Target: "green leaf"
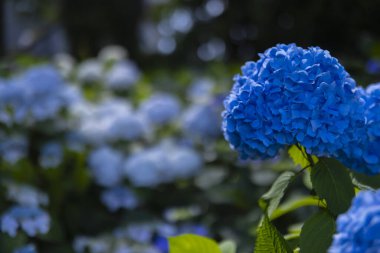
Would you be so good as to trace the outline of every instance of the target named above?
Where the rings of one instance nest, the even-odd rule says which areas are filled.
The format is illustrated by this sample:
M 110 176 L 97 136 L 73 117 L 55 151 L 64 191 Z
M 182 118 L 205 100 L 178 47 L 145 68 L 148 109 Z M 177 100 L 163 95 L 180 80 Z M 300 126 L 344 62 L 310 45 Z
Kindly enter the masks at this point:
M 270 221 L 267 215 L 265 215 L 262 220 L 258 230 L 254 253 L 291 253 L 292 251 L 288 244 L 282 235 L 278 231 Z
M 332 239 L 335 232 L 335 222 L 333 217 L 325 211 L 320 211 L 308 219 L 305 223 L 302 229 L 300 240 L 300 253 L 316 253 L 327 252 L 328 249 L 332 242 Z
M 333 214 L 337 215 L 346 211 L 350 206 L 353 198 L 355 194 L 354 187 L 351 178 L 347 169 L 340 163 L 337 160 L 329 158 L 320 158 L 318 163 L 312 168 L 311 174 L 311 178 L 314 188 L 316 192 L 321 198 L 325 199 L 327 203 L 327 207 Z
M 236 253 L 237 247 L 235 242 L 228 240 L 226 241 L 222 241 L 224 242 L 220 243 L 219 247 L 222 253 Z
M 292 145 L 288 150 L 288 154 L 295 164 L 295 165 L 299 165 L 301 168 L 305 168 L 311 165 L 308 159 L 308 156 L 304 147 L 299 147 L 295 145 Z M 318 162 L 318 158 L 315 156 L 309 156 L 313 159 L 314 163 L 317 163 Z
M 214 241 L 207 238 L 195 235 L 185 234 L 186 235 L 182 235 L 174 237 L 169 237 L 169 245 L 170 253 L 222 253 L 217 243 L 214 242 Z
M 268 212 L 268 216 L 270 217 L 279 204 L 281 200 L 284 195 L 284 192 L 295 175 L 295 173 L 290 171 L 289 171 L 282 173 L 275 181 L 268 192 L 263 195 L 259 201 L 261 207 Z
M 281 205 L 275 210 L 270 218 L 273 220 L 278 218 L 282 216 L 299 208 L 307 206 L 319 206 L 323 205 L 320 200 L 315 197 L 311 196 L 303 196 L 296 199 L 293 199 L 286 202 Z
M 376 175 L 370 176 L 365 174 L 353 172 L 353 177 L 361 184 L 359 185 L 368 186 L 373 189 L 380 189 L 380 175 Z

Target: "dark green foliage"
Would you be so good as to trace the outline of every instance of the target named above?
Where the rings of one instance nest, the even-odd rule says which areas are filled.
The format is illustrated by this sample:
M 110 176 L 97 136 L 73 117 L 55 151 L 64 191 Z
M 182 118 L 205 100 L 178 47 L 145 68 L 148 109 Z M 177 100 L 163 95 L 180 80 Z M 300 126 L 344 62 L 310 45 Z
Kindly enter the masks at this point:
M 330 211 L 335 215 L 337 215 L 344 212 L 350 207 L 352 199 L 355 195 L 354 188 L 351 178 L 348 171 L 342 164 L 337 161 L 333 159 L 327 158 L 320 158 L 318 163 L 312 168 L 311 175 L 311 180 L 314 188 L 318 196 L 326 200 L 328 210 Z
M 332 237 L 335 231 L 335 223 L 334 219 L 330 214 L 325 211 L 321 210 L 321 211 L 315 214 L 308 219 L 303 226 L 300 238 L 300 253 L 319 253 L 326 252 L 330 245 L 332 241 Z

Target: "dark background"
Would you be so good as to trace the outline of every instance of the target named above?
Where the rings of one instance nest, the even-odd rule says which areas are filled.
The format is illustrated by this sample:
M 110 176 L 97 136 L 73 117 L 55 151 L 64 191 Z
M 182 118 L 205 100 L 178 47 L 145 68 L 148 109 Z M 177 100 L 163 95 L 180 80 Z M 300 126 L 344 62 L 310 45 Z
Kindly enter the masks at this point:
M 380 1 L 346 0 L 316 0 L 312 1 L 296 0 L 235 0 L 225 1 L 225 10 L 221 15 L 202 22 L 195 20 L 192 29 L 176 38 L 177 46 L 173 53 L 162 55 L 153 53 L 147 54 L 141 48 L 140 25 L 148 19 L 153 22 L 158 22 L 176 8 L 185 8 L 194 12 L 207 0 L 167 1 L 163 4 L 153 4 L 145 0 L 62 0 L 60 1 L 37 1 L 39 8 L 35 10 L 42 18 L 44 24 L 59 24 L 65 32 L 70 52 L 78 58 L 84 58 L 96 55 L 103 46 L 109 44 L 117 44 L 127 47 L 131 57 L 141 65 L 148 66 L 178 66 L 204 64 L 196 53 L 200 43 L 216 36 L 225 42 L 225 52 L 222 58 L 223 62 L 240 62 L 254 58 L 256 54 L 277 43 L 287 43 L 294 42 L 304 47 L 314 45 L 330 50 L 337 57 L 361 60 L 380 57 L 379 39 L 380 35 Z M 46 6 L 54 6 L 54 15 L 44 15 Z M 4 56 L 10 53 L 2 42 L 1 47 L 1 52 Z M 7 0 L 0 0 L 1 7 Z M 4 40 L 4 33 L 2 29 L 2 36 Z

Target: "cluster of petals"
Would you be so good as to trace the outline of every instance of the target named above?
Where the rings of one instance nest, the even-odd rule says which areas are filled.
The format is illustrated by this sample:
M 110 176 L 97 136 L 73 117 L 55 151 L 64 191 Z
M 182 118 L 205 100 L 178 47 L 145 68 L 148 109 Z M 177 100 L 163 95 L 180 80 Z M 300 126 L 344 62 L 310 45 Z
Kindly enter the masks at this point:
M 295 144 L 299 144 L 305 147 L 308 153 L 316 156 L 335 157 L 349 165 L 355 159 L 352 169 L 370 174 L 378 173 L 374 167 L 368 166 L 368 162 L 379 165 L 379 157 L 367 152 L 368 145 L 380 145 L 374 138 L 379 136 L 379 90 L 371 92 L 356 86 L 356 83 L 336 58 L 332 57 L 328 51 L 315 47 L 305 49 L 292 44 L 286 45 L 280 44 L 267 50 L 262 54 L 257 62 L 247 62 L 242 68 L 242 74 L 235 76 L 234 85 L 230 93 L 224 101 L 223 128 L 224 135 L 234 149 L 238 151 L 243 159 L 263 159 L 275 157 L 283 147 Z M 364 167 L 358 165 L 364 161 Z
M 333 243 L 329 250 L 329 253 L 352 252 L 350 253 L 378 252 L 380 245 L 380 191 L 365 191 L 359 193 L 355 198 L 350 209 L 345 213 L 339 216 L 337 222 L 337 231 L 334 237 Z

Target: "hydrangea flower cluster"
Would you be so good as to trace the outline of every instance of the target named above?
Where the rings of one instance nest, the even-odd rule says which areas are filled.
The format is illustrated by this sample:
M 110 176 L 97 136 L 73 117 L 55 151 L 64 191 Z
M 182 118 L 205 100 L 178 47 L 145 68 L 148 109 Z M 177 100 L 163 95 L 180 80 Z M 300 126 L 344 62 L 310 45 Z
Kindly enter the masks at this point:
M 90 169 L 96 183 L 102 186 L 111 187 L 120 183 L 121 183 L 123 171 L 122 172 L 123 160 L 124 158 L 122 154 L 116 150 L 109 147 L 101 147 L 96 149 L 89 155 L 88 162 Z
M 77 74 L 77 78 L 81 83 L 85 84 L 89 84 L 100 81 L 102 77 L 103 68 L 101 63 L 99 62 L 95 59 L 90 59 L 81 63 L 78 68 Z
M 379 87 L 373 86 L 366 90 L 356 86 L 355 82 L 340 63 L 326 51 L 316 47 L 305 49 L 298 47 L 294 44 L 286 45 L 280 44 L 260 54 L 260 59 L 256 62 L 248 62 L 243 66 L 241 75 L 237 75 L 234 79 L 235 83 L 229 95 L 224 101 L 223 126 L 224 135 L 234 149 L 238 151 L 243 159 L 263 159 L 275 157 L 284 146 L 300 143 L 310 155 L 335 157 L 354 170 L 370 174 L 380 173 L 380 158 L 376 151 L 380 146 L 379 132 L 380 130 L 379 107 L 380 96 Z
M 187 178 L 193 175 L 201 169 L 203 164 L 202 159 L 196 151 L 188 147 L 175 144 L 169 141 L 170 142 L 164 142 L 156 146 L 137 152 L 127 159 L 124 165 L 124 173 L 135 186 L 152 187 L 164 183 L 170 182 L 176 179 L 182 179 Z
M 28 141 L 25 136 L 19 135 L 13 135 L 11 136 L 1 136 L 0 139 L 0 154 L 3 159 L 7 162 L 11 164 L 15 164 L 16 163 L 21 159 L 25 158 L 28 150 Z
M 219 107 L 212 102 L 202 103 L 196 103 L 186 109 L 181 119 L 181 127 L 184 134 L 192 139 L 211 140 L 216 138 L 221 135 L 220 126 L 220 122 L 221 120 Z
M 18 76 L 6 81 L 0 85 L 0 101 L 1 115 L 0 120 L 7 125 L 15 123 L 19 124 L 24 122 L 31 124 L 40 121 L 47 120 L 53 118 L 72 101 L 72 94 L 70 87 L 66 85 L 63 79 L 58 72 L 52 66 L 46 65 L 41 65 L 43 66 L 34 67 L 30 69 Z
M 361 137 L 351 144 L 343 148 L 335 157 L 348 167 L 356 171 L 372 175 L 380 173 L 380 154 L 378 151 L 380 147 L 380 84 L 372 84 L 364 91 L 363 89 L 363 97 L 366 101 L 365 110 L 366 123 L 364 127 L 356 129 L 356 134 Z
M 17 184 L 13 182 L 7 182 L 3 185 L 5 185 L 7 192 L 6 190 L 6 195 L 8 199 L 15 202 L 20 205 L 25 206 L 37 207 L 41 205 L 46 205 L 49 203 L 49 199 L 47 195 L 47 194 L 44 193 L 29 185 Z
M 299 143 L 305 147 L 308 152 L 320 156 L 333 154 L 350 143 L 355 136 L 354 130 L 365 123 L 363 101 L 360 90 L 356 89 L 354 81 L 340 64 L 336 58 L 331 57 L 328 52 L 319 48 L 302 49 L 294 44 L 286 45 L 281 44 L 265 51 L 257 62 L 248 62 L 242 69 L 242 75 L 238 75 L 234 78 L 235 83 L 230 95 L 226 98 L 223 127 L 226 139 L 240 152 L 243 158 L 267 158 L 274 157 L 284 145 Z
M 42 147 L 41 152 L 39 159 L 39 161 L 40 165 L 44 168 L 54 168 L 56 167 L 62 162 L 63 158 L 63 152 L 61 144 L 57 142 L 49 142 Z
M 126 209 L 133 209 L 137 207 L 139 203 L 137 196 L 135 195 L 133 191 L 126 187 L 121 186 L 117 186 L 112 188 L 108 189 L 102 193 L 101 198 L 102 201 L 105 206 L 112 212 L 114 212 L 118 210 L 123 208 Z
M 43 234 L 47 233 L 50 227 L 50 218 L 48 214 L 44 211 L 38 207 L 20 206 L 14 206 L 4 214 L 1 218 L 0 223 L 0 227 L 1 231 L 9 234 L 10 236 L 15 237 L 17 233 L 18 228 L 21 228 L 28 236 L 33 237 L 39 233 Z
M 105 81 L 105 85 L 109 88 L 115 90 L 126 90 L 136 84 L 140 77 L 140 73 L 137 67 L 133 62 L 126 60 L 117 63 L 113 65 L 111 69 L 106 73 Z
M 178 117 L 181 111 L 181 107 L 180 103 L 177 98 L 169 94 L 163 93 L 158 93 L 153 95 L 148 99 L 143 102 L 140 106 L 140 111 L 151 123 L 160 125 L 172 122 L 172 121 Z
M 333 243 L 329 250 L 329 253 L 351 252 L 352 253 L 363 253 L 378 252 L 380 247 L 380 190 L 376 191 L 368 191 L 360 192 L 355 198 L 350 209 L 345 213 L 339 216 L 337 222 L 337 231 L 334 237 Z
M 13 252 L 15 253 L 37 253 L 36 247 L 32 244 L 29 244 L 25 246 L 17 249 Z
M 136 112 L 134 112 L 129 103 L 117 99 L 112 100 L 105 100 L 98 105 L 94 105 L 86 102 L 79 104 L 72 108 L 73 113 L 79 120 L 79 133 L 87 143 L 98 145 L 108 142 L 120 141 L 122 140 L 127 141 L 139 139 L 149 135 L 151 127 L 144 116 Z

